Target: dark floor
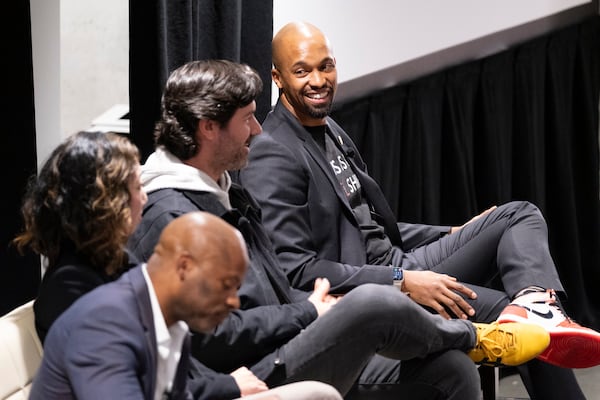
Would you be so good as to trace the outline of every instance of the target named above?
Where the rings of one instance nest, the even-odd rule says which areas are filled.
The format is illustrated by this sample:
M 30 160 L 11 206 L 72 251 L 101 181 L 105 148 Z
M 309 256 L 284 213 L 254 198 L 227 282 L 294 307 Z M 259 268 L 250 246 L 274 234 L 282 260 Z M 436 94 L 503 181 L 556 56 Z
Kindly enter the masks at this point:
M 582 390 L 586 396 L 587 400 L 600 400 L 600 366 L 591 368 L 575 370 L 575 373 Z M 520 399 L 529 399 L 526 391 L 518 374 L 502 377 L 499 382 L 499 392 L 498 397 L 503 400 Z

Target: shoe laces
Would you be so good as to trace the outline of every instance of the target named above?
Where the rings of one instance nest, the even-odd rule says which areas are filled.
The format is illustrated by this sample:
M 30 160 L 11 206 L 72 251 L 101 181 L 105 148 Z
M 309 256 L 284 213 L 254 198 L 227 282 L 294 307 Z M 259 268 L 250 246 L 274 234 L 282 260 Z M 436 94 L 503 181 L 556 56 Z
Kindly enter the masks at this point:
M 530 298 L 531 303 L 544 304 L 555 309 L 555 311 L 568 321 L 571 322 L 575 322 L 570 318 L 569 318 L 562 305 L 554 289 L 548 289 L 543 291 L 533 291 L 527 292 L 523 294 L 524 298 Z M 527 302 L 521 302 L 517 301 L 517 304 L 523 306 L 528 309 Z M 532 295 L 535 298 L 531 298 Z
M 514 346 L 515 339 L 513 333 L 501 329 L 500 325 L 496 323 L 492 323 L 483 328 L 479 327 L 479 339 L 476 348 L 480 349 L 487 354 L 492 354 L 496 359 L 500 359 L 505 348 Z M 499 343 L 501 339 L 503 343 Z M 510 346 L 506 346 L 507 343 Z
M 564 309 L 561 302 L 556 293 L 553 289 L 549 289 L 545 292 L 547 293 L 549 298 L 545 301 L 549 307 L 555 308 L 557 312 L 568 321 L 570 322 L 574 322 L 567 314 Z

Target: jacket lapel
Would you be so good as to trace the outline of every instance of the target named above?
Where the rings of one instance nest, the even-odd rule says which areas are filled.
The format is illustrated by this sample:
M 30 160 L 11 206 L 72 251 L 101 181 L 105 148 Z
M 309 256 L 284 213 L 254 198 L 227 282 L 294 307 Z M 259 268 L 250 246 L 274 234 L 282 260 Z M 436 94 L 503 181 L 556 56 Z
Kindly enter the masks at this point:
M 402 242 L 399 230 L 396 222 L 396 218 L 389 205 L 385 199 L 384 195 L 379 186 L 369 175 L 356 166 L 354 159 L 351 157 L 347 157 L 347 161 L 351 164 L 364 190 L 366 196 L 378 215 L 377 222 L 383 225 L 386 233 L 394 245 L 402 247 Z
M 142 272 L 141 266 L 137 266 L 129 271 L 130 280 L 139 309 L 139 313 L 145 332 L 147 347 L 149 349 L 150 365 L 152 369 L 149 381 L 151 386 L 149 392 L 153 397 L 155 389 L 155 380 L 157 360 L 157 344 L 151 303 L 148 288 Z
M 355 149 L 337 140 L 330 136 L 334 143 L 342 152 L 347 161 L 351 164 L 352 168 L 360 182 L 363 189 L 363 193 L 379 215 L 378 222 L 384 226 L 386 233 L 394 245 L 401 246 L 402 242 L 399 230 L 396 222 L 396 218 L 385 198 L 379 186 L 363 169 L 358 167 L 355 159 L 357 155 Z M 302 142 L 308 153 L 327 177 L 340 202 L 345 209 L 347 215 L 354 219 L 355 224 L 356 222 L 355 217 L 347 199 L 340 186 L 331 167 L 328 163 L 319 146 L 306 130 L 290 112 L 279 102 L 278 103 L 275 110 L 287 120 L 287 124 L 293 128 L 296 135 Z M 331 118 L 327 118 L 330 133 L 336 135 L 341 129 Z

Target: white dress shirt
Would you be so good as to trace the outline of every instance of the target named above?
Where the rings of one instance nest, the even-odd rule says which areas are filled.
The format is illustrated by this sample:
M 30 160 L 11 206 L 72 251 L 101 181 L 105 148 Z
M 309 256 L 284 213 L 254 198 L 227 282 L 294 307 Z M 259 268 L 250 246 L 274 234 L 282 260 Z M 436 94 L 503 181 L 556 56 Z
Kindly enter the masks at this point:
M 181 351 L 184 339 L 190 329 L 184 321 L 178 321 L 171 326 L 167 327 L 151 281 L 147 272 L 146 263 L 141 266 L 147 285 L 152 309 L 157 345 L 157 357 L 156 380 L 154 400 L 159 400 L 166 399 L 168 394 L 171 390 L 177 367 L 181 357 Z

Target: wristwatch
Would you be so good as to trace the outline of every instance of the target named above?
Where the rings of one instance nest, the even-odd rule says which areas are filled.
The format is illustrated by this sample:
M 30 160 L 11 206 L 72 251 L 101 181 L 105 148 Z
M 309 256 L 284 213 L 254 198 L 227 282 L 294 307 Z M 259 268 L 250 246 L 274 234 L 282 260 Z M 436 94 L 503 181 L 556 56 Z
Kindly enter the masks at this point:
M 402 291 L 403 287 L 404 277 L 402 268 L 398 267 L 392 267 L 393 271 L 393 285 Z

